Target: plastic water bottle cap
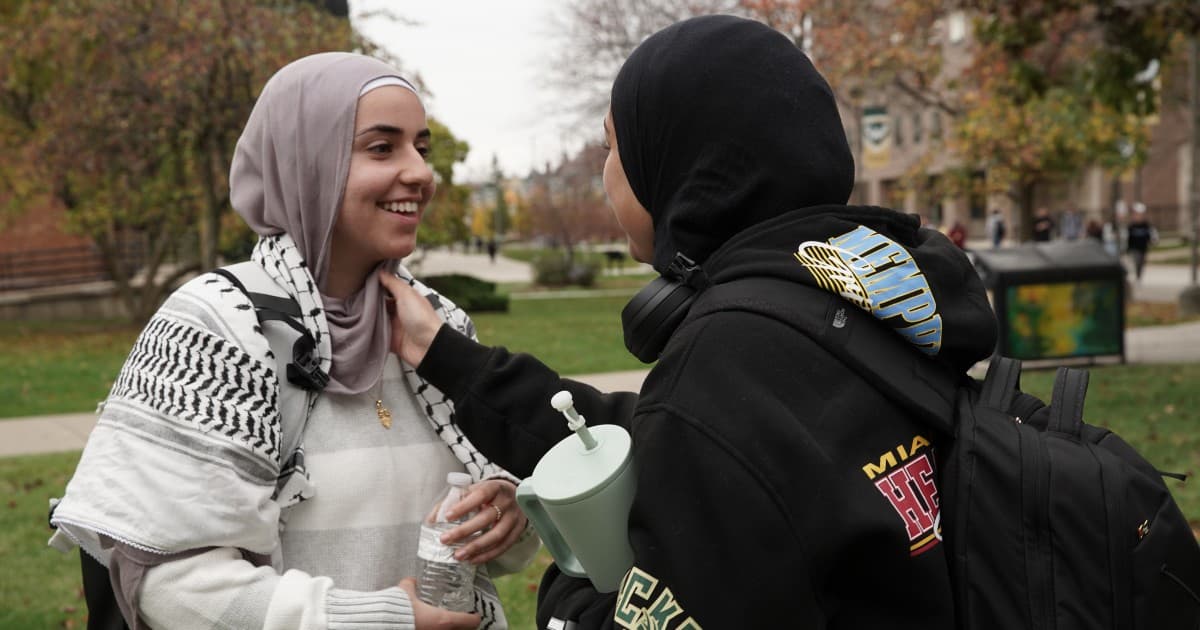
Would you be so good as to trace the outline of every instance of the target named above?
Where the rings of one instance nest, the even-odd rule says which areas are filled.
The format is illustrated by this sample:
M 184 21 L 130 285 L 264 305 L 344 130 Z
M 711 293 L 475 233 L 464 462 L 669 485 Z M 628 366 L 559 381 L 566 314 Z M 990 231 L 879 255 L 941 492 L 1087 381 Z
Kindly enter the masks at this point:
M 451 472 L 446 475 L 447 484 L 461 487 L 470 485 L 471 481 L 471 478 L 469 474 L 460 472 Z
M 573 405 L 573 399 L 572 394 L 568 391 L 564 390 L 557 393 L 552 397 L 551 404 L 558 412 L 564 412 Z

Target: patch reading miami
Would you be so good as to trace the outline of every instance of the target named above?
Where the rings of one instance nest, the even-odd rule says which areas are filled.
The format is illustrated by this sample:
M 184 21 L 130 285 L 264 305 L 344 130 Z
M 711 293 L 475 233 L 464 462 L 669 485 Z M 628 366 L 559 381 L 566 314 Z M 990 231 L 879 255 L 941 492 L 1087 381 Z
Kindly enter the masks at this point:
M 841 296 L 890 325 L 913 344 L 929 355 L 937 355 L 942 345 L 942 319 L 933 295 L 925 276 L 906 249 L 890 239 L 864 226 L 860 226 L 850 232 L 831 238 L 827 242 L 809 241 L 800 244 L 794 257 L 811 272 L 819 287 Z
M 942 539 L 938 489 L 936 485 L 933 463 L 929 455 L 932 449 L 928 439 L 916 434 L 910 444 L 901 444 L 882 454 L 877 462 L 867 462 L 861 469 L 895 510 L 904 524 L 910 543 L 910 556 L 917 556 L 936 546 Z
M 674 597 L 670 589 L 660 584 L 658 579 L 635 566 L 626 575 L 622 582 L 619 597 L 614 615 L 614 620 L 618 626 L 633 630 L 701 630 L 701 626 L 685 613 L 682 607 Z

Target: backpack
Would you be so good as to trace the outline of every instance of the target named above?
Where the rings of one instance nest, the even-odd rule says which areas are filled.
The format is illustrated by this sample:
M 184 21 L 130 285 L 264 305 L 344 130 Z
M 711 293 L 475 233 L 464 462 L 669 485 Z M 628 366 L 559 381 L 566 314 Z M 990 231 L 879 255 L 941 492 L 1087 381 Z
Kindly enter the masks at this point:
M 303 326 L 300 306 L 292 297 L 283 292 L 256 262 L 246 261 L 211 271 L 225 278 L 250 299 L 265 337 L 277 362 L 277 374 L 287 376 L 280 379 L 279 404 L 281 419 L 281 437 L 280 452 L 289 456 L 282 466 L 274 495 L 287 497 L 303 474 L 303 452 L 297 450 L 310 412 L 318 394 L 328 382 L 328 376 L 321 368 L 315 354 L 316 342 Z M 88 630 L 128 630 L 112 589 L 108 567 L 80 549 L 82 581 L 88 612 Z
M 1200 545 L 1157 470 L 1116 434 L 1082 421 L 1089 372 L 1080 369 L 1058 368 L 1050 405 L 1019 390 L 1020 361 L 995 355 L 982 382 L 952 371 L 923 354 L 866 312 L 826 291 L 772 278 L 750 278 L 713 286 L 701 295 L 688 317 L 730 310 L 752 311 L 784 322 L 818 342 L 887 397 L 936 431 L 941 529 L 954 595 L 959 629 L 1145 630 L 1200 630 Z

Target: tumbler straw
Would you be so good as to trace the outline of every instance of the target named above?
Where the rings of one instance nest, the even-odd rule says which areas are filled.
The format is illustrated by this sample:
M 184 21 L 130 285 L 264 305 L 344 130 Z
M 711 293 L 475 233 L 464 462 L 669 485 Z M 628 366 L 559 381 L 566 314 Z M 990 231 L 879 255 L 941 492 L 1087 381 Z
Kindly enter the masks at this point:
M 590 432 L 585 422 L 585 418 L 576 411 L 573 406 L 573 397 L 569 391 L 563 390 L 552 396 L 551 405 L 566 416 L 568 428 L 575 433 L 583 442 L 585 449 L 589 451 L 597 447 L 598 443 Z

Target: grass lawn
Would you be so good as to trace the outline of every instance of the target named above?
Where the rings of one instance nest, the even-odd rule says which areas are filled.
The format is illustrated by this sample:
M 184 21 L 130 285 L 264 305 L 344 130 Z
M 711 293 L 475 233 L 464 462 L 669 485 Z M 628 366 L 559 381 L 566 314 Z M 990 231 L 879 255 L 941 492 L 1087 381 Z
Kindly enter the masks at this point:
M 60 496 L 79 456 L 78 452 L 24 457 L 0 458 L 0 496 L 4 496 L 4 505 L 0 507 L 0 564 L 4 569 L 0 574 L 0 629 L 86 628 L 86 605 L 83 598 L 77 554 L 65 555 L 45 546 L 50 534 L 47 521 L 49 497 Z
M 0 380 L 0 418 L 51 413 L 90 411 L 106 396 L 138 333 L 138 328 L 125 323 L 108 321 L 82 321 L 78 322 L 46 323 L 7 322 L 0 330 L 0 365 L 6 366 L 4 378 Z
M 1147 265 L 1169 264 L 1180 265 L 1190 265 L 1192 260 L 1191 255 L 1189 250 L 1180 247 L 1178 250 L 1172 250 L 1170 254 L 1160 257 L 1148 262 Z
M 0 365 L 6 366 L 5 378 L 0 380 L 0 419 L 50 413 L 89 412 L 105 397 L 139 331 L 133 325 L 112 321 L 82 321 L 59 323 L 11 322 L 0 328 Z M 620 326 L 620 312 L 632 294 L 649 279 L 635 276 L 605 276 L 601 288 L 628 290 L 628 294 L 583 298 L 520 299 L 511 301 L 509 313 L 481 313 L 473 316 L 483 343 L 502 344 L 514 351 L 529 352 L 563 374 L 578 374 L 637 369 L 646 367 L 625 351 Z M 1176 304 L 1131 303 L 1126 318 L 1130 326 L 1161 325 L 1181 321 Z M 514 292 L 529 289 L 520 285 L 504 285 L 503 290 Z
M 1135 302 L 1127 305 L 1126 310 L 1126 326 L 1131 327 L 1166 325 L 1200 320 L 1200 314 L 1185 316 L 1181 315 L 1178 302 L 1167 303 Z
M 620 313 L 630 295 L 578 299 L 560 299 L 512 300 L 509 314 L 481 313 L 473 317 L 481 342 L 506 346 L 510 351 L 531 353 L 562 374 L 578 374 L 637 369 L 647 367 L 625 350 L 620 323 Z
M 106 396 L 139 330 L 118 321 L 70 322 L 55 326 L 16 322 L 0 328 L 0 365 L 5 366 L 5 376 L 0 382 L 0 418 L 89 411 Z M 530 352 L 565 375 L 636 369 L 645 366 L 625 351 L 620 325 L 620 312 L 630 296 L 512 300 L 509 313 L 481 313 L 473 317 L 483 342 L 503 345 L 514 351 Z

